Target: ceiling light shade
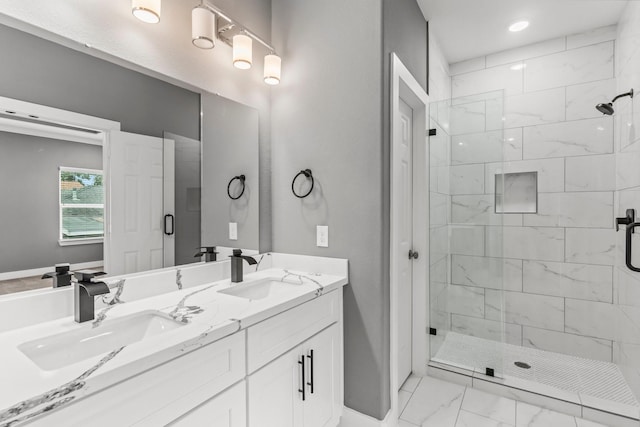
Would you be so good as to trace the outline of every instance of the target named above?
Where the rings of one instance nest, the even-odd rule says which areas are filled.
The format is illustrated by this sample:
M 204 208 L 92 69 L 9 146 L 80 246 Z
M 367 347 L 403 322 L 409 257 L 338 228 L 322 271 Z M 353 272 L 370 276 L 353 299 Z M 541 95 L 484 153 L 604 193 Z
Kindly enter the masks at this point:
M 281 58 L 274 54 L 270 54 L 265 56 L 264 63 L 264 80 L 266 84 L 272 85 L 276 85 L 280 83 L 281 73 Z
M 529 26 L 529 22 L 524 20 L 523 21 L 519 21 L 514 23 L 509 26 L 509 31 L 513 32 L 517 32 L 521 31 L 525 29 Z
M 197 6 L 192 11 L 192 43 L 197 47 L 203 49 L 212 49 L 215 45 L 216 17 L 214 13 L 208 9 L 202 6 Z
M 157 23 L 160 21 L 161 11 L 161 0 L 132 0 L 132 14 L 137 18 L 142 21 L 146 23 Z
M 233 64 L 236 68 L 243 69 L 247 69 L 251 68 L 252 62 L 252 39 L 246 35 L 240 34 L 233 37 Z

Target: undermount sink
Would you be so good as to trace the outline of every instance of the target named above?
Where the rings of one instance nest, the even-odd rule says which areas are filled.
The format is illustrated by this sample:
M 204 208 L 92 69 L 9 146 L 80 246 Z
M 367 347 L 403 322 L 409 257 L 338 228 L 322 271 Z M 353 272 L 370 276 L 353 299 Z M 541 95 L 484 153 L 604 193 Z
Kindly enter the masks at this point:
M 294 284 L 272 279 L 265 279 L 254 282 L 234 284 L 227 288 L 218 292 L 221 293 L 242 298 L 253 300 L 257 300 L 288 292 L 300 288 L 300 284 Z
M 66 332 L 41 338 L 21 344 L 17 348 L 39 367 L 44 370 L 55 370 L 123 347 L 183 326 L 184 324 L 176 321 L 164 313 L 157 311 L 149 310 L 110 320 L 105 320 L 100 326 L 93 328 L 91 322 L 84 323 L 82 329 Z

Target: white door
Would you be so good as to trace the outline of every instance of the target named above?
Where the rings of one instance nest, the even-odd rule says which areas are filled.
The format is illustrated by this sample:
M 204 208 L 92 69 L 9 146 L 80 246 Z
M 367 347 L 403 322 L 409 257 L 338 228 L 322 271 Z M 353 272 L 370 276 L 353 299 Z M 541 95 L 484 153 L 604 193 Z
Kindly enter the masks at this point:
M 160 138 L 117 131 L 111 131 L 109 137 L 108 152 L 105 158 L 105 169 L 108 173 L 107 216 L 107 235 L 105 239 L 105 269 L 110 276 L 160 268 L 163 268 L 163 140 Z
M 304 354 L 301 347 L 297 347 L 248 377 L 248 410 L 249 416 L 248 425 L 252 427 L 302 427 L 301 414 L 303 402 L 301 397 L 302 377 L 301 373 L 302 365 L 298 364 Z
M 399 133 L 394 140 L 397 145 L 394 149 L 394 169 L 396 176 L 394 182 L 394 191 L 398 205 L 393 207 L 397 220 L 398 243 L 395 249 L 398 261 L 397 282 L 398 306 L 398 322 L 397 326 L 398 348 L 398 386 L 400 387 L 411 373 L 412 357 L 412 263 L 408 256 L 413 244 L 412 215 L 412 196 L 412 150 L 413 110 L 404 101 L 400 100 L 400 110 L 399 121 L 394 129 Z
M 340 370 L 339 362 L 340 358 L 339 341 L 340 337 L 338 326 L 334 325 L 305 342 L 303 346 L 306 357 L 306 374 L 305 378 L 307 395 L 303 407 L 303 427 L 322 427 L 335 426 L 339 420 L 341 408 L 340 401 Z

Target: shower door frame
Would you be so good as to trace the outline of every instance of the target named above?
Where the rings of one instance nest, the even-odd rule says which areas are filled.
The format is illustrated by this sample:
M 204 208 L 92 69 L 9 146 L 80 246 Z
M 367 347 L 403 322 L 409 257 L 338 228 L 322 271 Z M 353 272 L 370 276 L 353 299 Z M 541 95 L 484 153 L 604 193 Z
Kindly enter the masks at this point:
M 429 266 L 429 211 L 428 192 L 429 188 L 428 135 L 429 97 L 422 87 L 394 52 L 390 54 L 391 73 L 390 92 L 390 134 L 391 138 L 390 155 L 390 316 L 390 390 L 391 409 L 385 420 L 396 420 L 399 415 L 398 391 L 400 387 L 398 376 L 398 337 L 396 331 L 399 322 L 398 311 L 398 284 L 395 276 L 398 269 L 398 254 L 394 252 L 398 237 L 397 229 L 398 223 L 394 216 L 394 151 L 396 123 L 400 114 L 400 99 L 405 102 L 414 110 L 412 159 L 413 169 L 413 224 L 413 248 L 422 255 L 412 263 L 412 373 L 419 375 L 426 375 L 427 364 L 429 352 L 429 341 L 426 331 L 429 306 L 428 300 Z

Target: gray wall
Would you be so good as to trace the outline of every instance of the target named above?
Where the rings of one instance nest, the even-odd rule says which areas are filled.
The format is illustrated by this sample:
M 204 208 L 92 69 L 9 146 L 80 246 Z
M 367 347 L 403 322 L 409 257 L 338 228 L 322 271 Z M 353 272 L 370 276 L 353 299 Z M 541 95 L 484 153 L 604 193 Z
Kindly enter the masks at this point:
M 294 0 L 273 0 L 273 41 L 286 60 L 282 84 L 272 98 L 272 145 L 273 245 L 275 251 L 348 258 L 350 262 L 350 285 L 345 288 L 345 405 L 381 420 L 390 407 L 389 382 L 389 165 L 388 110 L 382 106 L 388 102 L 388 50 L 396 50 L 421 82 L 426 82 L 426 25 L 415 0 L 365 0 L 310 2 Z M 309 198 L 300 201 L 291 194 L 291 180 L 298 170 L 311 167 L 318 187 Z M 320 224 L 329 226 L 329 249 L 315 246 L 316 228 Z
M 121 122 L 123 131 L 162 137 L 164 130 L 193 139 L 199 139 L 200 114 L 200 102 L 198 94 L 145 75 L 11 28 L 0 25 L 0 56 L 2 63 L 0 70 L 0 96 L 8 97 L 90 115 Z
M 259 116 L 257 110 L 213 94 L 203 94 L 202 99 L 203 123 L 202 136 L 203 160 L 202 213 L 202 245 L 254 249 L 259 248 L 259 152 Z M 244 194 L 237 200 L 231 200 L 227 194 L 227 185 L 233 177 L 242 174 L 246 177 Z M 238 240 L 229 240 L 228 227 L 229 222 L 236 222 L 238 229 Z M 231 186 L 232 195 L 237 195 L 239 181 L 237 179 Z
M 381 188 L 383 177 L 381 169 L 383 162 L 381 117 L 382 53 L 382 11 L 380 1 L 363 0 L 310 2 L 295 0 L 273 0 L 273 41 L 286 60 L 282 82 L 272 100 L 272 162 L 273 246 L 275 251 L 346 258 L 350 259 L 350 285 L 345 288 L 345 404 L 356 410 L 381 419 L 389 406 L 388 391 L 389 374 L 388 355 L 388 303 L 385 299 L 387 285 L 383 265 L 383 209 Z M 312 168 L 317 187 L 308 199 L 298 200 L 291 192 L 291 180 L 299 170 Z M 329 225 L 329 248 L 316 248 L 316 225 Z
M 57 263 L 66 262 L 78 263 L 103 260 L 103 244 L 60 247 L 58 243 L 59 227 L 58 168 L 62 166 L 95 169 L 102 169 L 102 150 L 100 146 L 58 140 L 4 132 L 0 132 L 0 169 L 1 173 L 0 198 L 2 205 L 0 212 L 0 224 L 2 224 L 2 237 L 0 241 L 0 272 L 17 271 L 52 266 Z

